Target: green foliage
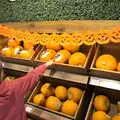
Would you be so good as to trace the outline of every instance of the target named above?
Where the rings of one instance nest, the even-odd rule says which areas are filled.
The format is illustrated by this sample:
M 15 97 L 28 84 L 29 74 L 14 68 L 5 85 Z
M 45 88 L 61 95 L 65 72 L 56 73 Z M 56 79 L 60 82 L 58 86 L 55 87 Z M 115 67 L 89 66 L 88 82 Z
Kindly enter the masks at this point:
M 17 0 L 13 2 L 11 2 L 8 0 L 0 0 L 0 22 L 6 22 L 13 21 L 11 22 L 18 21 L 37 21 L 56 20 L 70 20 L 89 19 L 104 19 L 108 20 L 109 19 L 120 20 L 120 0 Z

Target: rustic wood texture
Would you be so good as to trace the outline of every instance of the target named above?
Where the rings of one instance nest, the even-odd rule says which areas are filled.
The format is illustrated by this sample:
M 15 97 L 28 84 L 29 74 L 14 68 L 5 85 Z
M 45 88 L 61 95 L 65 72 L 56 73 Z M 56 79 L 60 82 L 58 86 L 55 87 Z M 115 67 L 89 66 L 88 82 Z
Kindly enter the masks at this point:
M 41 33 L 45 32 L 46 33 L 57 32 L 55 33 L 66 32 L 70 33 L 75 32 L 82 32 L 88 30 L 96 31 L 97 30 L 104 29 L 119 28 L 120 26 L 120 20 L 77 20 L 73 21 L 52 21 L 36 22 L 23 22 L 19 23 L 21 22 L 7 23 L 1 23 L 4 25 L 9 26 L 7 27 L 18 29 L 24 31 L 37 32 Z

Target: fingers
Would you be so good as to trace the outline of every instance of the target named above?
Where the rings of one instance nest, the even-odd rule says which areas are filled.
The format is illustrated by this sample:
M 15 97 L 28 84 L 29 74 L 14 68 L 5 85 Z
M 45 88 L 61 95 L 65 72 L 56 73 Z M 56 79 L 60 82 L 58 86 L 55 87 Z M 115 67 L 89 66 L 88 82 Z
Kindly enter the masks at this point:
M 48 66 L 49 66 L 53 64 L 54 63 L 53 60 L 51 60 L 45 64 Z

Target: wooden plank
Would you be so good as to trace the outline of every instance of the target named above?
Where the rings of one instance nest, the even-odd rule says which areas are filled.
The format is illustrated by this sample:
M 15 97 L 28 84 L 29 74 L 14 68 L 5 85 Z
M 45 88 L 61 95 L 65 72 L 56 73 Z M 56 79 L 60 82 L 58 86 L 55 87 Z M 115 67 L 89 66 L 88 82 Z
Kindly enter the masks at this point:
M 36 22 L 20 22 L 22 23 L 18 22 L 6 23 L 0 23 L 7 26 L 11 28 L 19 29 L 24 31 L 37 32 L 43 33 L 44 32 L 48 33 L 49 31 L 49 33 L 54 32 L 66 32 L 70 33 L 75 32 L 81 32 L 87 30 L 92 30 L 107 29 L 116 28 L 120 27 L 120 20 L 78 20 L 80 21 L 77 20 L 73 21 L 52 21 Z
M 97 86 L 110 89 L 115 90 L 116 90 L 120 91 L 120 81 L 112 80 L 113 79 L 108 79 L 97 77 L 91 77 L 90 80 L 89 84 L 95 86 Z

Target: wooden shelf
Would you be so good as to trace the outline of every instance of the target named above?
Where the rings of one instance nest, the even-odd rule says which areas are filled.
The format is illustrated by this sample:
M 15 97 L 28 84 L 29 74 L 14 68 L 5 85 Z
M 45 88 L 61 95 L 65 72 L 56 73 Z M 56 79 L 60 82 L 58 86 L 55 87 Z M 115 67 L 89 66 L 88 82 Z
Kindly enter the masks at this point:
M 102 87 L 115 90 L 120 90 L 120 81 L 109 79 L 102 78 L 96 77 L 91 77 L 89 83 L 90 85 Z
M 53 78 L 64 79 L 64 80 L 74 82 L 83 84 L 87 84 L 88 82 L 88 80 L 89 76 L 85 75 L 83 75 L 71 73 L 59 71 L 48 69 L 44 72 L 43 76 L 45 76 Z M 34 67 L 28 66 L 17 64 L 10 63 L 4 62 L 4 68 L 11 69 L 11 70 L 15 70 L 25 72 L 30 72 L 33 68 Z
M 4 65 L 3 68 L 14 70 L 25 72 L 30 72 L 33 68 L 34 67 L 22 65 L 16 64 L 11 63 L 3 62 Z
M 40 120 L 44 119 L 49 120 L 71 120 L 68 118 L 66 118 L 58 115 L 51 112 L 46 111 L 33 106 L 28 104 L 25 105 L 25 110 L 29 116 L 30 114 L 31 118 L 33 116 L 39 119 L 40 118 L 42 119 Z

